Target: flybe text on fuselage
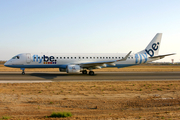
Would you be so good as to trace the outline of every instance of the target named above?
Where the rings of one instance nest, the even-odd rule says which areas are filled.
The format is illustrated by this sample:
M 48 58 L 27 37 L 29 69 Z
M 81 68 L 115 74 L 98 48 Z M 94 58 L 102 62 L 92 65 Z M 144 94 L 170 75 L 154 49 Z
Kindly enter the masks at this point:
M 159 42 L 156 43 L 158 44 L 154 43 L 152 45 L 152 49 L 146 50 L 148 49 L 145 49 L 146 53 L 152 57 L 154 56 L 154 51 L 158 50 L 159 46 L 158 48 Z
M 56 64 L 56 60 L 57 61 L 54 56 L 51 56 L 49 57 L 45 55 L 41 56 L 35 55 L 33 55 L 33 62 L 43 63 L 42 62 L 45 64 Z

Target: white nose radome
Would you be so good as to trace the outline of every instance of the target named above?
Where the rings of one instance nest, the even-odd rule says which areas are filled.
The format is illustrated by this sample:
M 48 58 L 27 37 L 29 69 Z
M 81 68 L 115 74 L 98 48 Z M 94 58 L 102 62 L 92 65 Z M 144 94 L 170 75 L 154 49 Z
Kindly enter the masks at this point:
M 8 65 L 8 62 L 7 62 L 3 65 L 6 66 Z
M 10 61 L 8 61 L 3 65 L 6 66 L 10 65 Z

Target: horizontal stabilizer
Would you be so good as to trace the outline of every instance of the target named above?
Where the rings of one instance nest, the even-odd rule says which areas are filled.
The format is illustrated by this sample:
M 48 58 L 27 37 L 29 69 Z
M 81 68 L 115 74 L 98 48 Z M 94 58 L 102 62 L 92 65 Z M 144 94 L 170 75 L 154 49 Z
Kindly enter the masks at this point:
M 171 54 L 161 55 L 150 57 L 148 58 L 160 58 L 161 59 L 167 56 L 174 55 L 177 53 L 173 53 Z

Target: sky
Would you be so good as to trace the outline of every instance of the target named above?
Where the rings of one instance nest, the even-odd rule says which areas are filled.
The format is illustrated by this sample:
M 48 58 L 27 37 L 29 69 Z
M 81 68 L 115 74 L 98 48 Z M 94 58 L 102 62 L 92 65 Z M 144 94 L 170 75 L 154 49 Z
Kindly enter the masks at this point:
M 167 57 L 156 62 L 171 62 L 171 58 L 176 62 L 180 62 L 180 13 L 180 0 L 105 0 L 0 0 L 0 60 L 7 60 L 20 53 L 127 53 L 131 51 L 135 53 L 145 49 L 156 33 L 163 33 L 159 54 L 163 54 L 176 53 L 176 55 Z

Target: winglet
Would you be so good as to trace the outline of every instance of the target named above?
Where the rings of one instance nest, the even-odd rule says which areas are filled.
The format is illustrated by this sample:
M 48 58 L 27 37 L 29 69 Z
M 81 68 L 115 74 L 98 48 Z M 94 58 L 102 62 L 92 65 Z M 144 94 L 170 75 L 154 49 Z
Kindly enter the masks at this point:
M 131 53 L 133 51 L 130 51 L 123 59 L 119 60 L 116 61 L 126 61 L 128 57 Z

